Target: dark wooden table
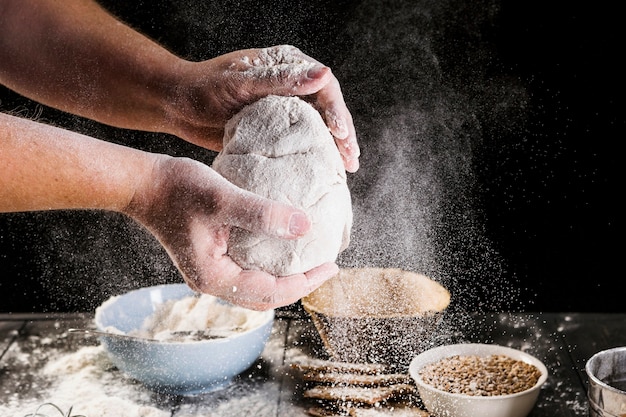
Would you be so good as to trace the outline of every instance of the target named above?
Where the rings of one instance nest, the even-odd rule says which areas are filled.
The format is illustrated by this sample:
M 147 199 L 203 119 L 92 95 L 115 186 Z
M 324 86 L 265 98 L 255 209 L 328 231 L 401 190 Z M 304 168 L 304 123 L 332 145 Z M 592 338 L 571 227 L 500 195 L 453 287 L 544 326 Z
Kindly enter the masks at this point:
M 170 416 L 174 417 L 213 416 L 306 416 L 306 404 L 300 395 L 293 377 L 285 371 L 295 356 L 323 356 L 323 349 L 313 326 L 306 316 L 297 312 L 278 312 L 272 336 L 260 360 L 244 373 L 229 387 L 223 390 L 190 398 L 173 397 L 151 392 L 114 369 L 104 369 L 99 377 L 106 385 L 102 390 L 91 381 L 81 382 L 78 367 L 74 375 L 72 366 L 52 376 L 43 372 L 45 366 L 64 357 L 73 358 L 81 348 L 99 349 L 98 339 L 66 333 L 68 328 L 92 326 L 92 314 L 0 314 L 0 417 L 23 417 L 34 412 L 35 405 L 50 402 L 57 403 L 65 414 L 73 404 L 72 415 L 91 417 L 115 415 L 106 413 L 91 415 L 79 408 L 91 400 L 102 409 L 118 403 L 128 411 L 116 416 Z M 594 353 L 607 348 L 626 345 L 626 314 L 537 313 L 471 314 L 459 323 L 457 339 L 466 341 L 496 343 L 527 351 L 544 362 L 551 373 L 529 417 L 554 416 L 588 416 L 588 408 L 586 395 L 587 379 L 584 370 L 585 363 Z M 56 388 L 69 390 L 61 384 L 74 379 L 76 394 L 70 404 L 56 398 Z M 49 411 L 46 416 L 62 417 L 58 411 Z

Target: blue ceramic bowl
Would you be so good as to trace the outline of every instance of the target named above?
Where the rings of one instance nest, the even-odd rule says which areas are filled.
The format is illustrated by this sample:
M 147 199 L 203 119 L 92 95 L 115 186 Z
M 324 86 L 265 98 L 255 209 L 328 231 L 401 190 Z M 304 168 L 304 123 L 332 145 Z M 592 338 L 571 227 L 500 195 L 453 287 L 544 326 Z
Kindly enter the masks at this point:
M 261 313 L 266 315 L 261 326 L 224 338 L 196 341 L 166 342 L 143 339 L 123 339 L 101 335 L 100 340 L 113 363 L 122 371 L 155 391 L 179 395 L 195 395 L 223 388 L 229 385 L 235 377 L 250 367 L 260 356 L 270 335 L 274 318 L 274 310 Z M 107 327 L 112 326 L 126 333 L 140 328 L 145 318 L 153 314 L 158 305 L 169 300 L 183 299 L 195 293 L 185 284 L 170 284 L 139 289 L 109 299 L 96 310 L 95 323 L 98 330 L 105 331 Z

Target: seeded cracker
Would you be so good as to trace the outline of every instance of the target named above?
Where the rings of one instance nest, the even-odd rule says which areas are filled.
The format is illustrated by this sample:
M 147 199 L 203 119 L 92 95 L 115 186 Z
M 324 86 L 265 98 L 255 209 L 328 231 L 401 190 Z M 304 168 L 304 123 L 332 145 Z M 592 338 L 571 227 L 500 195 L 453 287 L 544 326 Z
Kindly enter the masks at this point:
M 302 380 L 306 382 L 314 382 L 338 385 L 371 386 L 388 386 L 394 384 L 410 384 L 412 382 L 409 376 L 404 374 L 362 374 L 335 372 L 315 371 L 303 372 Z
M 349 409 L 342 407 L 331 407 L 329 406 L 323 407 L 311 407 L 307 410 L 307 414 L 313 417 L 342 417 L 349 416 Z
M 432 417 L 428 412 L 416 407 L 405 406 L 393 407 L 377 407 L 375 406 L 366 408 L 358 407 L 349 407 L 343 410 L 332 410 L 321 407 L 317 407 L 309 408 L 307 411 L 310 416 L 317 417 L 393 417 Z
M 430 417 L 429 413 L 416 407 L 374 407 L 370 408 L 354 408 L 349 411 L 349 416 L 354 417 Z
M 414 391 L 414 386 L 407 384 L 395 384 L 390 386 L 376 387 L 335 386 L 317 386 L 304 391 L 304 397 L 329 401 L 345 402 L 372 405 L 377 404 L 403 394 L 409 393 Z
M 380 364 L 341 362 L 337 361 L 306 358 L 292 363 L 290 368 L 305 372 L 323 372 L 334 373 L 338 372 L 345 373 L 368 374 L 381 374 L 387 371 L 387 366 Z

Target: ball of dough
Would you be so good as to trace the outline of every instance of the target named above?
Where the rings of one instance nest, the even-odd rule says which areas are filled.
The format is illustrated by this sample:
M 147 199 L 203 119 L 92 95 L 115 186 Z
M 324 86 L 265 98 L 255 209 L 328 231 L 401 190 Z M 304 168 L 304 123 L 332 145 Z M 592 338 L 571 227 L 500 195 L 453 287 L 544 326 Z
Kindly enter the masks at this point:
M 304 236 L 295 240 L 278 239 L 252 233 L 244 229 L 233 228 L 229 240 L 229 256 L 244 269 L 262 270 L 277 276 L 282 276 L 305 272 L 323 263 L 335 261 L 339 253 L 348 246 L 352 224 L 352 206 L 343 163 L 333 138 L 319 113 L 311 105 L 296 97 L 268 96 L 244 108 L 227 123 L 223 141 L 224 147 L 211 166 L 229 181 L 242 188 L 273 200 L 292 205 L 305 211 L 312 223 L 312 229 Z

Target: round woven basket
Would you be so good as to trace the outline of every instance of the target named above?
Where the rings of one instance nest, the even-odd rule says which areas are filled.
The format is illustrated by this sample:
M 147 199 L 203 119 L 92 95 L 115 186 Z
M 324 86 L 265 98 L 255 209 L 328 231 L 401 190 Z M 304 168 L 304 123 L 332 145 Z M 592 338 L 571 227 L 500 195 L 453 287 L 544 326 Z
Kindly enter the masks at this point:
M 450 294 L 442 285 L 421 274 L 398 269 L 382 268 L 356 268 L 342 270 L 318 289 L 302 300 L 302 305 L 311 318 L 330 357 L 336 361 L 385 364 L 393 368 L 406 369 L 414 356 L 428 348 L 440 321 L 450 301 Z

